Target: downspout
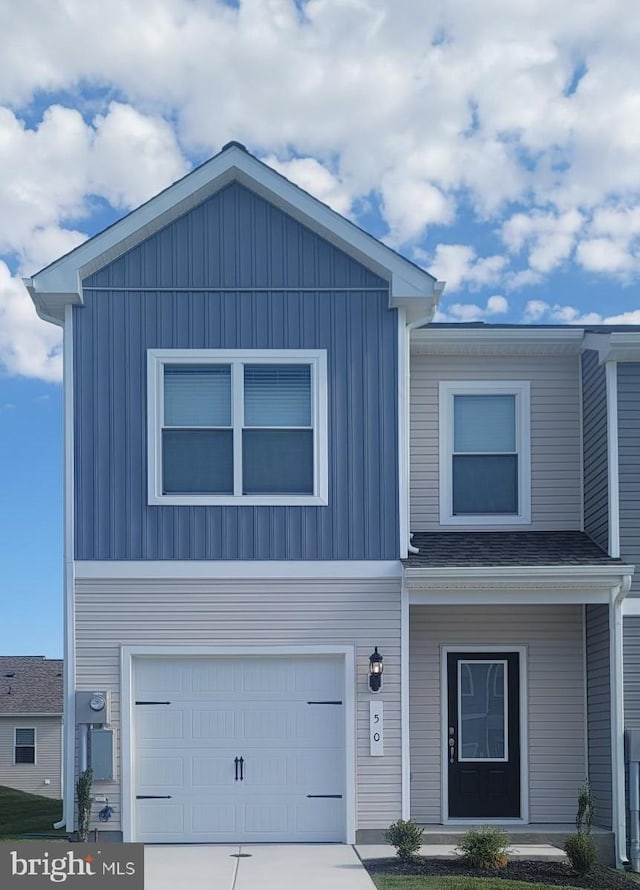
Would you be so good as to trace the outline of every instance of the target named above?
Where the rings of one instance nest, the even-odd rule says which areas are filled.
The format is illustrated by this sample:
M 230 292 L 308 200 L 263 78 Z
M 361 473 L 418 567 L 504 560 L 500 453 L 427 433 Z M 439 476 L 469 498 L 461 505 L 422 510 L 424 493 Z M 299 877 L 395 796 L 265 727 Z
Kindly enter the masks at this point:
M 410 430 L 409 426 L 410 406 L 410 347 L 411 331 L 431 323 L 434 317 L 447 282 L 443 281 L 436 281 L 433 289 L 434 299 L 433 304 L 428 315 L 407 324 L 406 327 L 407 337 L 406 388 L 408 404 L 407 415 L 407 434 L 406 438 L 407 446 L 407 465 L 408 469 L 407 474 L 408 491 L 407 504 L 408 512 L 407 521 L 409 530 L 408 551 L 411 554 L 418 554 L 420 550 L 411 544 L 410 507 L 410 474 L 411 470 L 410 453 Z
M 624 599 L 630 590 L 632 578 L 631 574 L 624 574 L 621 584 L 611 589 L 609 619 L 610 661 L 611 729 L 612 775 L 612 819 L 615 836 L 616 868 L 621 868 L 628 861 L 626 853 L 625 767 L 624 748 L 624 700 L 623 657 L 623 618 L 622 607 Z

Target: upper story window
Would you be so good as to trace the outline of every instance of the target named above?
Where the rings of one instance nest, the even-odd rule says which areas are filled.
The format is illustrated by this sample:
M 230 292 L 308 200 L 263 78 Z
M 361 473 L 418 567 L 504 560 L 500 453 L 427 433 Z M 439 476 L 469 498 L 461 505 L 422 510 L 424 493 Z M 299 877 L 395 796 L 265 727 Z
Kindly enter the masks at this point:
M 440 524 L 464 525 L 524 524 L 530 522 L 530 394 L 528 382 L 487 381 L 469 382 L 443 381 L 439 389 L 440 455 Z
M 149 503 L 192 504 L 301 505 L 326 504 L 328 487 L 326 352 L 315 350 L 148 350 L 149 443 Z
M 14 751 L 14 764 L 36 764 L 36 733 L 35 728 L 15 728 Z

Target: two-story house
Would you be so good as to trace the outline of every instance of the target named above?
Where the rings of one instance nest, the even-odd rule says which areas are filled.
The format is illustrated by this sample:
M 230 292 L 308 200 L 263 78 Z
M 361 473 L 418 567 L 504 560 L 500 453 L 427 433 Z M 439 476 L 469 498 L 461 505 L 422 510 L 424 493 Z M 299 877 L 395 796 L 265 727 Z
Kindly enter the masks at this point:
M 584 331 L 486 330 L 429 325 L 443 285 L 231 143 L 209 162 L 26 282 L 40 316 L 63 326 L 65 349 L 66 819 L 73 824 L 73 776 L 87 761 L 87 730 L 75 728 L 76 692 L 108 691 L 115 753 L 113 777 L 99 784 L 115 810 L 109 826 L 127 841 L 338 841 L 370 840 L 400 816 L 440 827 L 492 821 L 544 831 L 574 822 L 578 788 L 588 773 L 601 799 L 601 824 L 624 855 L 624 783 L 622 777 L 622 603 L 633 569 L 593 540 L 602 491 L 591 459 L 581 373 Z

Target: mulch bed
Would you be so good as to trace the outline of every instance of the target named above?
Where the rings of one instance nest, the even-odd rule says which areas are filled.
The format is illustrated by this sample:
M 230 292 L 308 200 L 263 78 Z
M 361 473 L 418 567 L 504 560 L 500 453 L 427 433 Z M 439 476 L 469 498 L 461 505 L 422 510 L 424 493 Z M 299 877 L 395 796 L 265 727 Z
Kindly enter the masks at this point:
M 402 864 L 399 859 L 365 860 L 363 864 L 369 873 L 380 873 L 396 875 L 449 876 L 492 877 L 532 883 L 540 883 L 552 886 L 569 886 L 594 890 L 639 890 L 640 885 L 629 878 L 622 872 L 600 866 L 596 866 L 584 876 L 580 876 L 567 864 L 555 862 L 539 862 L 527 860 L 509 862 L 505 868 L 494 870 L 479 870 L 468 867 L 462 860 L 434 859 L 417 857 L 412 864 Z

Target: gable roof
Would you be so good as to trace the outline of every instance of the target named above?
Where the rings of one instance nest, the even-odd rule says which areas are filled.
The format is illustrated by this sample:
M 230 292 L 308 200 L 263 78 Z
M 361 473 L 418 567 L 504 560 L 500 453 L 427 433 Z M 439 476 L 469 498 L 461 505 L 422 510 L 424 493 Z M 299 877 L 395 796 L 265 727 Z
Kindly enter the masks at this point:
M 58 659 L 46 659 L 42 656 L 0 656 L 0 716 L 8 715 L 63 714 L 63 661 Z
M 112 225 L 24 281 L 40 317 L 58 324 L 64 321 L 64 305 L 82 305 L 82 280 L 132 248 L 235 180 L 266 199 L 389 282 L 389 306 L 407 309 L 409 321 L 431 318 L 444 285 L 418 266 L 391 249 L 256 158 L 237 142 L 229 142 L 218 154 Z

